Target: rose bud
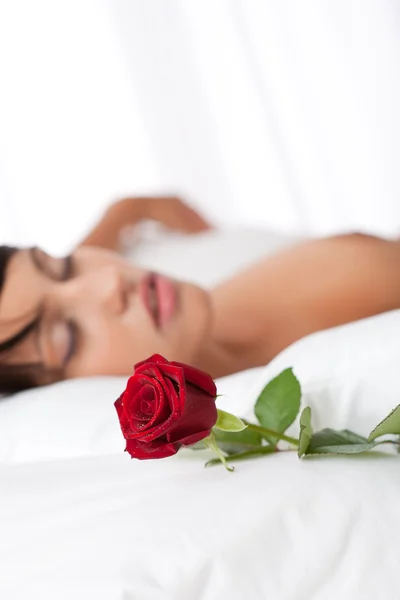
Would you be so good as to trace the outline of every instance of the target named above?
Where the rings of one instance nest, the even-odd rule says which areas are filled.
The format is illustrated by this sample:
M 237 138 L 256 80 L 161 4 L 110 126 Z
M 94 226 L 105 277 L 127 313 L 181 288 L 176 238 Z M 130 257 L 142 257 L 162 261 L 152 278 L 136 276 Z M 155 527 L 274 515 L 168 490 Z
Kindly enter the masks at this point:
M 215 384 L 210 375 L 193 367 L 176 362 L 170 362 L 161 356 L 156 354 L 134 366 L 134 373 L 129 379 L 125 390 L 115 403 L 123 435 L 126 440 L 126 450 L 132 457 L 140 459 L 165 458 L 176 454 L 182 445 L 192 445 L 208 436 L 217 420 L 217 410 L 215 404 L 217 393 Z

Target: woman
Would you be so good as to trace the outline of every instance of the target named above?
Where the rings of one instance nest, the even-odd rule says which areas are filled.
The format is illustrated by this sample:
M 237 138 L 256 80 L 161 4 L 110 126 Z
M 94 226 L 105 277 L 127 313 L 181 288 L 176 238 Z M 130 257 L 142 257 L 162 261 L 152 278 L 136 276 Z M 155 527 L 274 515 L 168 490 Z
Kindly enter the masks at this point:
M 189 283 L 176 281 L 137 268 L 114 252 L 123 226 L 145 219 L 154 219 L 173 229 L 199 233 L 209 225 L 196 213 L 176 198 L 134 199 L 122 200 L 112 206 L 99 224 L 69 258 L 54 258 L 36 248 L 16 250 L 3 247 L 0 252 L 0 392 L 13 391 L 67 378 L 103 374 L 129 374 L 134 363 L 156 352 L 170 359 L 192 364 L 218 377 L 248 368 L 265 364 L 292 342 L 312 332 L 400 307 L 400 243 L 360 234 L 354 234 L 307 241 L 266 258 L 210 292 Z

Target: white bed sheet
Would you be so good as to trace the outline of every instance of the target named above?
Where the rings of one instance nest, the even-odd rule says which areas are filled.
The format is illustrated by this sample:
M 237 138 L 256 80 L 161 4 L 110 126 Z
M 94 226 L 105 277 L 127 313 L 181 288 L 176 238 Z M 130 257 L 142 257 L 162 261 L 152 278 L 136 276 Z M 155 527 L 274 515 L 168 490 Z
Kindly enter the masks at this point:
M 2 484 L 0 558 L 0 597 L 4 599 L 73 600 L 254 600 L 349 599 L 397 597 L 400 557 L 399 464 L 396 457 L 355 458 L 299 461 L 290 453 L 243 463 L 233 475 L 218 468 L 202 469 L 202 458 L 197 454 L 187 452 L 172 459 L 144 463 L 128 460 L 126 455 L 99 458 L 70 460 L 0 469 Z
M 309 459 L 299 461 L 294 453 L 284 453 L 238 464 L 233 475 L 219 467 L 203 469 L 206 453 L 187 450 L 170 459 L 143 462 L 132 460 L 125 453 L 22 464 L 0 465 L 0 598 L 7 600 L 32 599 L 37 600 L 254 600 L 301 600 L 360 599 L 397 597 L 400 556 L 400 512 L 397 507 L 400 494 L 399 460 L 397 456 Z M 241 414 L 252 401 L 249 386 L 256 389 L 276 371 L 276 363 L 283 368 L 303 347 L 301 342 L 266 368 L 243 373 L 222 381 L 218 391 L 224 395 L 219 404 Z M 388 406 L 376 406 L 375 420 L 387 411 Z M 341 421 L 349 407 L 343 405 L 335 419 Z M 317 336 L 310 341 L 316 352 Z

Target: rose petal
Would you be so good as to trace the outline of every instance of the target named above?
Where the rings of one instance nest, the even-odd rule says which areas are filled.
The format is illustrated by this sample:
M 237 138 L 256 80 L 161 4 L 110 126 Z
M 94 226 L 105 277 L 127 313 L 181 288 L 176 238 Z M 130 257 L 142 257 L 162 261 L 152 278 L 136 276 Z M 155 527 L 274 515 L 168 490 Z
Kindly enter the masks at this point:
M 138 377 L 136 376 L 142 375 L 150 377 L 155 378 L 160 381 L 162 380 L 162 376 L 161 372 L 156 364 L 150 363 L 148 364 L 142 364 L 136 369 L 134 374 L 133 377 Z
M 161 413 L 164 418 L 168 416 L 168 412 L 164 410 L 164 406 L 168 406 L 168 401 L 165 397 L 164 391 L 168 390 L 155 378 L 141 374 L 137 375 L 136 374 L 129 379 L 123 402 L 125 413 L 129 421 L 131 427 L 132 433 L 139 431 L 141 433 L 153 427 L 155 422 L 158 421 Z M 148 385 L 154 389 L 156 404 L 155 413 L 151 418 L 147 415 L 142 415 L 140 407 L 141 401 L 141 395 L 143 388 Z
M 165 382 L 165 378 L 161 370 L 155 365 L 150 365 L 147 369 L 144 365 L 139 372 L 146 372 L 151 379 L 157 381 L 158 385 L 160 385 L 163 389 L 166 394 L 168 393 L 168 387 L 167 387 Z
M 185 445 L 188 446 L 196 443 L 200 441 L 209 436 L 210 432 L 209 428 L 207 430 L 196 433 L 188 436 L 179 440 L 179 444 Z
M 146 423 L 152 418 L 157 409 L 158 402 L 156 392 L 153 386 L 149 383 L 145 383 L 138 388 L 134 397 L 130 399 L 130 403 L 126 402 L 125 410 L 130 421 L 138 421 L 142 424 L 143 422 Z
M 147 359 L 135 364 L 134 368 L 134 372 L 135 371 L 140 367 L 143 365 L 148 365 L 153 363 L 157 365 L 160 364 L 164 364 L 170 362 L 165 359 L 165 358 L 158 354 L 153 355 Z
M 125 393 L 124 391 L 119 398 L 118 398 L 114 404 L 115 407 L 118 415 L 122 432 L 124 436 L 124 437 L 132 431 L 130 425 L 129 421 L 126 416 L 124 411 L 123 402 L 123 397 Z
M 159 370 L 164 376 L 168 376 L 172 380 L 179 386 L 183 386 L 185 381 L 183 369 L 179 366 L 171 363 L 166 363 L 168 364 L 159 365 Z
M 158 404 L 155 390 L 153 386 L 149 384 L 145 384 L 140 391 L 140 410 L 143 415 L 147 418 L 152 417 L 156 414 Z
M 179 442 L 183 439 L 200 431 L 206 431 L 210 432 L 212 428 L 215 424 L 217 419 L 217 410 L 215 404 L 214 398 L 205 394 L 195 386 L 188 383 L 186 386 L 186 400 L 183 415 L 177 420 L 165 436 L 169 442 Z
M 135 373 L 134 378 L 138 375 L 144 375 L 153 379 L 157 381 L 158 385 L 162 386 L 163 389 L 166 395 L 166 399 L 169 404 L 168 392 L 168 388 L 165 383 L 165 379 L 162 373 L 158 368 L 157 364 L 145 364 L 144 361 L 140 363 L 140 367 Z
M 145 443 L 138 440 L 127 440 L 126 450 L 131 456 L 131 457 L 143 460 L 147 459 L 164 458 L 172 456 L 178 452 L 180 445 L 176 444 L 166 443 L 165 441 L 158 443 L 154 442 L 150 443 Z
M 182 367 L 184 375 L 186 381 L 189 382 L 207 393 L 214 398 L 217 396 L 217 389 L 214 381 L 209 374 L 189 365 L 177 362 L 173 362 L 170 364 Z
M 185 402 L 186 394 L 186 388 L 185 384 L 178 389 L 178 391 L 174 385 L 174 382 L 167 378 L 166 377 L 165 382 L 167 389 L 167 395 L 171 409 L 171 416 L 175 419 L 179 418 L 183 414 Z
M 143 413 L 142 408 L 142 397 L 141 393 L 143 388 L 138 387 L 135 394 L 125 403 L 125 413 L 129 421 L 132 431 L 141 431 L 147 428 L 153 416 L 148 414 Z M 156 407 L 158 405 L 158 401 L 156 399 L 155 403 Z
M 116 409 L 120 421 L 124 420 L 125 418 L 122 400 L 125 392 L 123 392 L 120 396 L 115 402 L 114 405 Z
M 130 433 L 125 435 L 125 437 L 130 439 L 139 438 L 148 442 L 149 442 L 165 434 L 172 426 L 176 419 L 176 417 L 171 412 L 168 400 L 174 403 L 175 390 L 169 388 L 170 382 L 164 382 L 166 393 L 160 396 L 160 404 L 158 412 L 154 416 L 151 421 L 148 422 L 145 427 L 141 427 L 139 422 L 136 429 L 131 429 Z M 157 385 L 160 383 L 154 380 Z
M 148 376 L 154 377 L 163 388 L 165 393 L 165 400 L 168 401 L 171 411 L 176 416 L 182 415 L 182 401 L 180 400 L 181 390 L 185 390 L 185 380 L 183 376 L 183 370 L 179 367 L 174 367 L 168 364 L 156 365 L 152 364 L 148 365 L 141 363 L 141 366 L 133 377 L 139 374 L 145 374 Z M 172 394 L 172 388 L 175 381 L 176 382 L 178 389 L 176 389 L 174 394 Z

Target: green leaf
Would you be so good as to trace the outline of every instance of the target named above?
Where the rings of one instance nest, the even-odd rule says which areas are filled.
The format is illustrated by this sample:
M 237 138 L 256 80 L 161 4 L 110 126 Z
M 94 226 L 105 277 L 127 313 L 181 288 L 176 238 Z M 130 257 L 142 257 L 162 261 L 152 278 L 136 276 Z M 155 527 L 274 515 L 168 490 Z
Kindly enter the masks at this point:
M 266 454 L 275 453 L 275 448 L 270 445 L 266 446 L 260 446 L 252 450 L 235 454 L 229 456 L 229 462 L 239 461 L 244 460 L 250 459 L 254 457 L 261 456 Z M 213 466 L 221 464 L 219 457 L 208 461 L 205 465 L 205 467 Z
M 234 454 L 253 449 L 255 447 L 261 446 L 262 443 L 262 439 L 259 433 L 250 430 L 246 428 L 243 431 L 234 433 L 215 430 L 215 435 L 218 446 L 225 452 L 228 454 Z
M 304 408 L 300 417 L 300 434 L 299 438 L 298 455 L 300 459 L 306 452 L 308 448 L 313 432 L 311 424 L 311 408 L 308 406 Z
M 308 455 L 313 454 L 356 454 L 372 450 L 380 442 L 369 442 L 366 438 L 347 430 L 338 431 L 328 428 L 326 428 L 312 435 L 309 445 L 305 453 Z
M 388 434 L 400 434 L 400 405 L 398 405 L 385 419 L 378 424 L 370 434 L 368 438 L 369 442 L 380 436 Z
M 291 368 L 285 370 L 267 384 L 261 393 L 255 405 L 255 413 L 259 422 L 263 427 L 284 433 L 289 426 L 293 423 L 300 409 L 301 390 L 300 385 Z M 277 441 L 276 437 L 264 435 L 271 444 L 276 445 Z
M 238 432 L 243 431 L 247 427 L 242 420 L 235 416 L 225 411 L 218 409 L 217 411 L 218 415 L 217 420 L 214 427 L 219 430 L 229 432 Z

